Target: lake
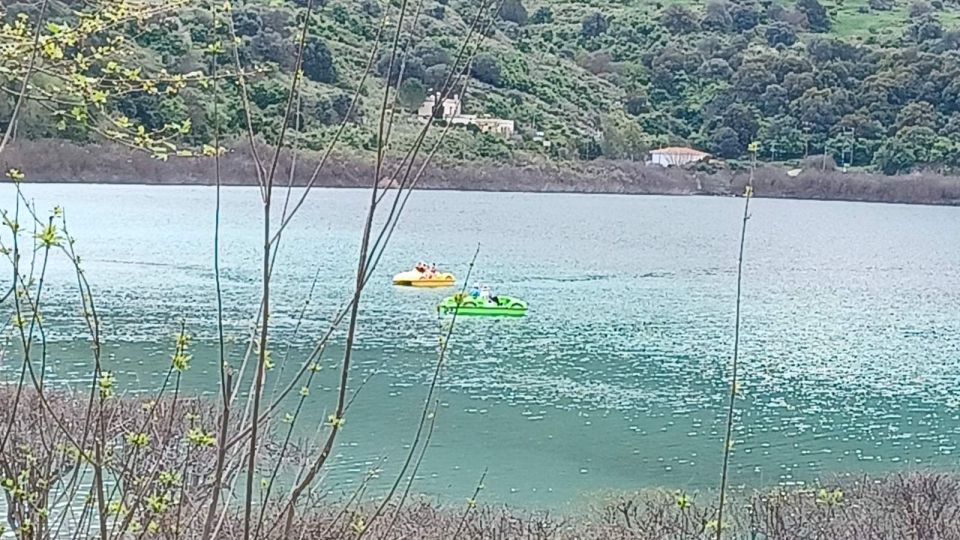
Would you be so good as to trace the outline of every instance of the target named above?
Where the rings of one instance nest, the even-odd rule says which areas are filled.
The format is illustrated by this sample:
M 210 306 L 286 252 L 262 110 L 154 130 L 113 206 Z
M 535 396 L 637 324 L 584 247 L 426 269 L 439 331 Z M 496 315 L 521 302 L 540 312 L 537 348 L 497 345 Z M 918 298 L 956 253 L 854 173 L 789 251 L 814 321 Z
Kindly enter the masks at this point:
M 348 491 L 380 460 L 386 484 L 409 446 L 434 365 L 440 328 L 434 307 L 449 291 L 400 290 L 389 278 L 422 258 L 462 277 L 478 244 L 480 251 L 474 275 L 499 293 L 528 299 L 531 312 L 523 319 L 459 319 L 442 377 L 436 430 L 414 491 L 462 503 L 487 468 L 485 500 L 545 509 L 578 504 L 603 491 L 651 488 L 710 489 L 718 485 L 733 333 L 737 253 L 742 199 L 440 192 L 416 192 L 363 298 L 353 386 L 370 377 L 350 411 L 326 485 L 334 492 Z M 806 483 L 838 473 L 880 473 L 910 468 L 954 468 L 960 435 L 960 208 L 756 199 L 749 224 L 743 291 L 742 384 L 731 473 L 733 484 L 753 486 Z M 168 367 L 174 336 L 182 320 L 195 339 L 194 360 L 184 383 L 189 392 L 214 395 L 217 382 L 215 296 L 212 266 L 214 188 L 25 184 L 24 189 L 42 210 L 62 205 L 103 316 L 109 368 L 116 374 L 119 388 L 129 392 L 156 390 Z M 303 358 L 350 292 L 368 192 L 352 190 L 315 190 L 284 238 L 275 273 L 272 339 L 278 352 L 289 343 L 292 360 Z M 231 357 L 241 353 L 259 301 L 261 218 L 257 188 L 224 188 L 222 278 Z M 49 377 L 66 387 L 81 387 L 92 366 L 71 270 L 61 258 L 51 261 L 44 316 L 52 345 Z M 334 402 L 335 372 L 343 344 L 341 333 L 323 360 L 324 370 L 308 401 L 311 418 L 324 419 Z M 320 277 L 301 329 L 296 333 L 297 319 L 315 274 Z M 13 187 L 4 185 L 2 208 L 13 208 Z M 16 367 L 7 358 L 2 377 L 11 381 Z

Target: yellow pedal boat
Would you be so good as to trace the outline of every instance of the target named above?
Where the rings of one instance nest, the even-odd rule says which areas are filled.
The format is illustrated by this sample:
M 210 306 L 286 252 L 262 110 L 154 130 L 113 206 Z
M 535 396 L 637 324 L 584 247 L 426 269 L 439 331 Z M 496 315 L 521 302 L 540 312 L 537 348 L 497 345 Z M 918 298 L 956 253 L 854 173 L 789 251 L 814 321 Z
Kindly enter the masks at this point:
M 393 279 L 393 284 L 399 286 L 425 288 L 437 288 L 450 287 L 454 285 L 455 279 L 454 275 L 450 273 L 440 272 L 434 274 L 422 273 L 414 270 L 397 274 Z

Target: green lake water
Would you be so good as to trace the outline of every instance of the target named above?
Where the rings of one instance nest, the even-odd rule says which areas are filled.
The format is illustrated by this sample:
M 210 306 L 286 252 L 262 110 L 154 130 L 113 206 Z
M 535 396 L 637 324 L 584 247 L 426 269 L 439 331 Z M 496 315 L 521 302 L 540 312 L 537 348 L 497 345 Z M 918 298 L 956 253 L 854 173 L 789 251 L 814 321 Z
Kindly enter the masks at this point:
M 389 278 L 422 258 L 462 276 L 478 243 L 481 249 L 474 274 L 497 292 L 528 299 L 531 311 L 525 319 L 461 319 L 441 381 L 437 426 L 415 492 L 462 502 L 487 468 L 485 500 L 523 506 L 557 508 L 581 502 L 599 491 L 656 487 L 708 489 L 718 484 L 729 364 L 732 348 L 736 259 L 742 200 L 718 198 L 416 192 L 363 300 L 353 385 L 372 375 L 350 411 L 325 485 L 333 492 L 347 492 L 381 459 L 386 484 L 408 449 L 435 361 L 439 326 L 433 306 L 448 292 L 396 289 Z M 747 241 L 743 299 L 742 388 L 731 473 L 734 484 L 759 486 L 808 482 L 837 473 L 878 473 L 915 468 L 955 468 L 960 437 L 960 208 L 766 200 L 754 200 Z M 155 390 L 167 370 L 173 335 L 182 319 L 195 337 L 194 360 L 184 382 L 190 393 L 216 392 L 215 297 L 211 255 L 214 189 L 202 187 L 25 185 L 26 192 L 44 210 L 62 204 L 103 315 L 109 366 L 126 392 Z M 291 359 L 301 359 L 351 290 L 367 192 L 317 189 L 284 237 L 275 277 L 272 341 L 290 346 Z M 259 300 L 260 213 L 256 188 L 224 189 L 222 257 L 225 313 L 233 356 L 239 355 Z M 80 387 L 92 366 L 72 274 L 62 260 L 51 262 L 44 315 L 51 345 L 50 378 L 65 386 Z M 333 404 L 336 366 L 343 344 L 341 333 L 324 358 L 324 370 L 308 401 L 310 420 L 322 423 Z M 297 316 L 315 273 L 321 277 L 300 332 L 294 336 Z M 14 366 L 8 357 L 1 376 L 12 381 Z M 0 192 L 10 208 L 13 190 L 6 185 Z

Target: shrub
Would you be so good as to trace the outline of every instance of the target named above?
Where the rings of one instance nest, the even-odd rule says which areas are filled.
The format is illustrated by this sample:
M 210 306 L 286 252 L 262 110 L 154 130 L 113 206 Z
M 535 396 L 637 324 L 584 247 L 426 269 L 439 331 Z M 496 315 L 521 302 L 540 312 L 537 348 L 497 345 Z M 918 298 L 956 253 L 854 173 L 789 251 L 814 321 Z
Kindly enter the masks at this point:
M 592 12 L 592 13 L 585 15 L 581 22 L 581 35 L 585 38 L 590 39 L 595 38 L 607 32 L 609 26 L 609 22 L 605 16 L 600 12 Z
M 529 23 L 534 24 L 548 24 L 553 22 L 553 12 L 551 8 L 547 6 L 542 6 L 535 11 L 533 15 L 529 19 Z
M 420 81 L 415 79 L 405 79 L 401 85 L 399 92 L 399 102 L 405 108 L 412 111 L 416 111 L 424 103 L 426 96 L 426 89 Z
M 316 82 L 320 82 L 330 84 L 336 83 L 338 79 L 338 74 L 333 61 L 332 53 L 324 42 L 316 38 L 312 37 L 306 41 L 303 57 L 303 70 L 304 74 L 307 78 Z
M 528 13 L 521 0 L 503 0 L 499 14 L 501 19 L 521 25 L 527 24 L 528 20 Z
M 471 75 L 476 79 L 481 82 L 495 86 L 501 85 L 501 69 L 497 58 L 490 54 L 484 53 L 475 57 L 471 65 Z

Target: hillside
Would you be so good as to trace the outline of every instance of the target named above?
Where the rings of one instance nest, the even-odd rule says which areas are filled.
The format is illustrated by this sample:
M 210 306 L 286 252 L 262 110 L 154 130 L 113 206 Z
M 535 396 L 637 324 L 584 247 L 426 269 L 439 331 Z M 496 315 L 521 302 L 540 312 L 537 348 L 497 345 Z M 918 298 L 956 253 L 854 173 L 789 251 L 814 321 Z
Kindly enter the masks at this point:
M 750 142 L 761 141 L 760 159 L 785 162 L 827 152 L 839 162 L 895 174 L 921 168 L 947 170 L 960 166 L 960 11 L 957 1 L 853 0 L 712 0 L 708 2 L 625 0 L 505 0 L 497 21 L 473 66 L 465 106 L 467 112 L 517 120 L 517 134 L 508 139 L 461 128 L 453 129 L 440 157 L 452 160 L 641 159 L 646 149 L 666 144 L 689 144 L 729 159 L 744 158 Z M 318 14 L 309 41 L 304 69 L 306 79 L 296 140 L 305 147 L 321 149 L 349 109 L 351 95 L 364 70 L 384 8 L 396 12 L 398 2 L 381 0 L 328 0 Z M 250 0 L 233 5 L 232 14 L 244 63 L 262 70 L 250 83 L 255 130 L 268 139 L 278 129 L 295 54 L 296 26 L 306 0 Z M 478 7 L 475 0 L 424 0 L 421 13 L 404 37 L 409 40 L 394 149 L 413 139 L 419 126 L 414 113 L 428 89 L 440 85 Z M 207 10 L 188 7 L 149 21 L 146 31 L 133 32 L 143 64 L 176 72 L 208 69 L 203 50 L 218 37 Z M 185 144 L 210 144 L 212 103 L 204 89 L 190 87 L 172 96 L 133 92 L 119 96 L 115 110 L 151 129 L 192 119 Z M 381 58 L 343 137 L 345 152 L 368 155 L 375 146 L 377 111 L 388 68 Z M 93 130 L 62 129 L 38 106 L 28 108 L 16 130 L 19 137 L 97 140 Z M 245 124 L 235 95 L 223 106 L 227 135 L 241 137 Z M 4 8 L 7 21 L 33 9 L 32 4 L 13 2 Z M 12 98 L 0 104 L 0 118 L 7 118 Z M 66 5 L 59 4 L 58 17 L 70 18 Z M 535 139 L 538 131 L 551 143 L 549 147 Z

